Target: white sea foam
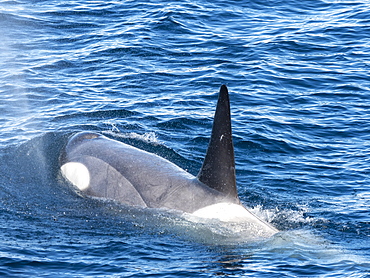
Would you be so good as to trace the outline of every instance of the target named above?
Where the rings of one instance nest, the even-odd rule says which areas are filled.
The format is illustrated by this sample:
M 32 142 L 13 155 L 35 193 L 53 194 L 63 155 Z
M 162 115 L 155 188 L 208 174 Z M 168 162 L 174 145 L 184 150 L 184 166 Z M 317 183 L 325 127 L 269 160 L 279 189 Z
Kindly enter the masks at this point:
M 121 138 L 128 139 L 126 138 L 132 139 L 136 139 L 149 143 L 157 145 L 163 144 L 162 143 L 160 140 L 159 141 L 155 132 L 150 132 L 142 134 L 140 134 L 133 132 L 123 133 L 117 132 L 113 129 L 110 131 L 105 131 L 102 133 L 116 137 Z

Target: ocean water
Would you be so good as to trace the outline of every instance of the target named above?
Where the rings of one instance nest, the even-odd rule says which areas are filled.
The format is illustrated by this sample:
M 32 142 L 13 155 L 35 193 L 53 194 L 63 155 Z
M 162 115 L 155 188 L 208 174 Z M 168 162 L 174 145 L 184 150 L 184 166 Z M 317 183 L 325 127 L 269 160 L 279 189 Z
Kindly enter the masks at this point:
M 221 1 L 217 0 L 95 1 L 16 0 L 0 2 L 0 276 L 8 277 L 370 277 L 370 4 L 366 1 L 317 0 Z M 200 168 L 208 142 L 220 84 L 227 84 L 230 92 L 239 196 L 246 207 L 282 231 L 268 239 L 250 240 L 244 225 L 194 222 L 164 210 L 145 210 L 123 206 L 109 201 L 85 198 L 75 193 L 60 175 L 58 161 L 60 151 L 71 134 L 83 130 L 97 131 L 111 137 L 161 155 L 193 174 Z

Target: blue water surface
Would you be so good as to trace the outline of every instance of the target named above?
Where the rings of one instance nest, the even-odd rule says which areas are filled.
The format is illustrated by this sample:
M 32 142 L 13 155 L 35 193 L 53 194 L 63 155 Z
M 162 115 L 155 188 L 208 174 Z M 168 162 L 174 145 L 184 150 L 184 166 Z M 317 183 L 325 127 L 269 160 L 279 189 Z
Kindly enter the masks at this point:
M 0 276 L 5 277 L 253 277 L 370 277 L 370 5 L 367 1 L 301 0 L 241 1 L 223 0 L 96 1 L 16 0 L 0 1 Z M 200 168 L 209 139 L 218 90 L 221 84 L 227 84 L 230 91 L 239 196 L 243 203 L 255 213 L 282 231 L 268 240 L 250 241 L 242 226 L 211 223 L 197 223 L 167 211 L 130 208 L 108 201 L 84 198 L 73 191 L 59 173 L 59 154 L 68 137 L 76 131 L 92 130 L 163 156 L 193 174 Z

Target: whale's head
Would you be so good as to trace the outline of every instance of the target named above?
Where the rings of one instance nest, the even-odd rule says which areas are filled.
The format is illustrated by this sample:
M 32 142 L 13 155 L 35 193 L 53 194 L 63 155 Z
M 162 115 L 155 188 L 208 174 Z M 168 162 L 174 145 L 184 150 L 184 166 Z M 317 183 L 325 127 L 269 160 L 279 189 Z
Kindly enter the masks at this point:
M 80 145 L 85 142 L 89 140 L 95 139 L 101 137 L 103 137 L 103 135 L 97 133 L 91 132 L 79 132 L 79 133 L 72 135 L 69 139 L 61 153 L 59 159 L 59 164 L 62 165 L 68 162 L 68 155 Z

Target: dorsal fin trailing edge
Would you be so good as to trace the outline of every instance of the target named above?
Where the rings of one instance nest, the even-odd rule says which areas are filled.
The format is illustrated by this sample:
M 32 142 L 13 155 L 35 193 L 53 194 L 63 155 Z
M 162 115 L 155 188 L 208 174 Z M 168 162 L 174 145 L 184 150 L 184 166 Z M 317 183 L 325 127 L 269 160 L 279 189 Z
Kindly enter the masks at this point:
M 223 84 L 220 89 L 216 111 L 215 113 L 211 137 L 203 165 L 197 177 L 204 184 L 228 196 L 238 198 L 236 184 L 235 167 L 234 150 L 232 138 L 230 107 L 228 88 Z

